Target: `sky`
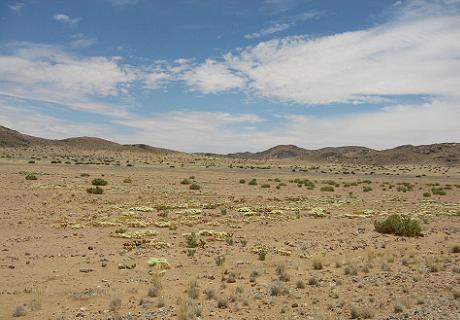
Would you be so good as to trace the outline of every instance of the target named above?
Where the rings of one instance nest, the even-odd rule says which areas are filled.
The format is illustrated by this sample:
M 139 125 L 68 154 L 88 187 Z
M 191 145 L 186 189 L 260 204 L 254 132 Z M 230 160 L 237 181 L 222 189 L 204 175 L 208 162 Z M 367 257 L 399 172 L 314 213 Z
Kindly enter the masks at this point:
M 460 142 L 460 0 L 253 0 L 249 1 L 227 0 L 54 0 L 0 0 L 0 124 L 27 134 L 56 139 L 79 136 L 94 136 L 122 143 L 141 143 L 188 152 L 207 152 L 224 153 L 263 150 L 279 144 L 292 144 L 309 149 L 355 145 L 384 149 L 406 144 L 416 145 L 446 142 Z

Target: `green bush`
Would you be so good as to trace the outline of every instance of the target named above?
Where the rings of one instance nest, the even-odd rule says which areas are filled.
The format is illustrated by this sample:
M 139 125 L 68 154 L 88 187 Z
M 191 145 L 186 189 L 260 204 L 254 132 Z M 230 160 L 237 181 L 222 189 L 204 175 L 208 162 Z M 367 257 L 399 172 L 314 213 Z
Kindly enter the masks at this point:
M 335 191 L 334 187 L 330 186 L 324 186 L 320 188 L 320 191 L 329 192 L 333 192 Z
M 445 190 L 441 188 L 437 188 L 433 187 L 431 190 L 432 194 L 435 195 L 446 195 L 446 191 Z
M 376 231 L 380 233 L 389 234 L 394 234 L 394 235 L 411 237 L 420 236 L 421 234 L 421 227 L 418 221 L 409 217 L 395 214 L 390 216 L 382 221 L 378 221 L 374 222 L 374 226 Z
M 292 183 L 297 183 L 298 187 L 302 187 L 303 184 L 308 190 L 313 190 L 315 186 L 315 184 L 311 181 L 307 179 L 304 179 L 302 180 L 298 178 L 297 178 L 293 180 L 288 181 Z
M 191 184 L 189 188 L 191 189 L 189 190 L 199 190 L 202 188 L 196 183 L 192 183 L 194 184 Z
M 28 180 L 36 180 L 38 179 L 36 175 L 31 173 L 30 173 L 26 175 L 25 179 Z
M 372 191 L 372 188 L 368 186 L 363 186 L 363 192 L 368 192 Z
M 323 183 L 321 184 L 325 184 L 333 186 L 338 186 L 340 185 L 333 180 L 326 180 L 321 182 Z
M 101 194 L 103 193 L 103 189 L 101 187 L 97 186 L 95 187 L 91 187 L 86 189 L 87 193 L 94 194 Z
M 403 192 L 404 193 L 410 191 L 412 191 L 414 186 L 410 183 L 406 182 L 401 182 L 403 183 L 398 183 L 398 186 L 396 190 L 399 192 Z
M 267 253 L 265 250 L 261 250 L 257 252 L 258 258 L 261 261 L 265 261 Z
M 92 185 L 97 186 L 105 186 L 109 183 L 107 181 L 101 178 L 97 178 L 92 180 Z
M 253 179 L 247 184 L 252 185 L 257 185 L 257 183 L 256 179 Z
M 221 255 L 220 255 L 216 257 L 215 258 L 215 262 L 217 266 L 222 266 L 224 264 L 225 260 L 225 256 Z
M 80 176 L 83 177 L 88 177 L 91 176 L 87 173 L 81 173 Z
M 199 239 L 196 233 L 194 232 L 189 233 L 191 234 L 186 234 L 184 235 L 186 243 L 186 246 L 189 248 L 194 248 L 198 247 L 199 243 Z
M 423 198 L 424 197 L 426 198 L 431 197 L 431 193 L 429 192 L 424 192 L 423 194 Z
M 246 180 L 244 179 L 240 179 L 239 182 L 241 184 L 245 184 L 246 182 Z
M 193 258 L 196 252 L 196 249 L 194 248 L 188 248 L 187 251 L 187 255 L 188 257 L 192 257 Z
M 351 319 L 371 319 L 373 316 L 371 309 L 364 307 L 365 308 L 360 308 L 352 307 L 351 312 Z
M 270 188 L 270 184 L 264 184 L 260 186 L 262 187 L 260 188 Z
M 188 179 L 187 178 L 183 179 L 180 183 L 184 185 L 190 185 L 191 183 L 192 182 Z

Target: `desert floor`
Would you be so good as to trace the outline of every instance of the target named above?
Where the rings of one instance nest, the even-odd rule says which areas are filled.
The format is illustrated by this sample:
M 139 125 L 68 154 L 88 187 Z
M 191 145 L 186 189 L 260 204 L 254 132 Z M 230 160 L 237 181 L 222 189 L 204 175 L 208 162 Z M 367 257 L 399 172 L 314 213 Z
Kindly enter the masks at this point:
M 460 246 L 460 168 L 441 168 L 409 166 L 386 168 L 356 168 L 356 174 L 344 173 L 341 167 L 293 171 L 289 166 L 265 168 L 185 165 L 139 165 L 131 166 L 54 164 L 0 159 L 0 320 L 19 316 L 23 319 L 256 319 L 343 319 L 370 317 L 374 319 L 460 319 L 460 253 L 455 252 Z M 394 213 L 411 215 L 421 223 L 423 236 L 410 238 L 376 233 L 373 222 Z M 103 194 L 91 194 L 86 191 L 95 177 L 107 180 Z M 444 190 L 447 194 L 426 196 L 433 187 Z M 183 178 L 198 185 L 201 190 L 190 190 L 191 184 L 181 184 Z M 26 173 L 35 173 L 37 180 L 25 180 Z M 335 191 L 320 191 L 329 186 Z M 255 177 L 257 185 L 248 184 Z

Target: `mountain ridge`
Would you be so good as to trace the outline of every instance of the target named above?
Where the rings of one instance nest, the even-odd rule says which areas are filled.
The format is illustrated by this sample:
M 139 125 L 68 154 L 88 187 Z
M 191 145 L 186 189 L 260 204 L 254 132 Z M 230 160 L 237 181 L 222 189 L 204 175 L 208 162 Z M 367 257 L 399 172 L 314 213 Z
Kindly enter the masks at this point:
M 450 165 L 460 165 L 460 143 L 437 143 L 426 145 L 402 145 L 391 149 L 377 150 L 366 147 L 358 146 L 327 147 L 314 150 L 302 148 L 291 144 L 287 145 L 278 145 L 259 152 L 243 152 L 226 154 L 200 153 L 193 153 L 197 155 L 225 158 L 254 160 L 262 161 L 291 159 L 318 162 L 335 162 L 383 165 L 388 164 L 431 163 Z M 0 148 L 27 148 L 40 146 L 45 147 L 55 147 L 73 148 L 78 150 L 95 151 L 101 150 L 119 152 L 127 151 L 134 152 L 144 152 L 162 154 L 187 154 L 183 152 L 150 146 L 145 144 L 120 144 L 112 141 L 99 138 L 86 136 L 61 139 L 46 139 L 25 134 L 0 125 Z

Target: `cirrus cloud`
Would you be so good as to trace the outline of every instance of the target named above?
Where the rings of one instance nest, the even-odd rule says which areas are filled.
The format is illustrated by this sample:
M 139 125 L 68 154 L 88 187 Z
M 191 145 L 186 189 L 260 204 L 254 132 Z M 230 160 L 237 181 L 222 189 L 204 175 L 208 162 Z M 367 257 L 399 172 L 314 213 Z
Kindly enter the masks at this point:
M 368 29 L 312 38 L 304 36 L 290 37 L 266 41 L 233 53 L 226 53 L 221 60 L 207 61 L 191 70 L 185 78 L 187 84 L 206 93 L 238 88 L 262 97 L 289 102 L 310 105 L 366 101 L 369 96 L 408 95 L 457 96 L 460 85 L 460 31 L 459 1 L 441 1 L 435 4 L 425 1 L 411 1 L 399 11 L 391 21 Z M 227 87 L 221 83 L 230 83 Z

